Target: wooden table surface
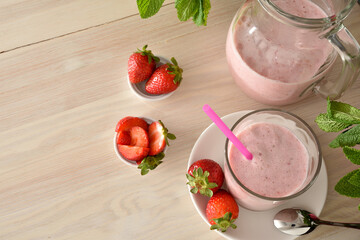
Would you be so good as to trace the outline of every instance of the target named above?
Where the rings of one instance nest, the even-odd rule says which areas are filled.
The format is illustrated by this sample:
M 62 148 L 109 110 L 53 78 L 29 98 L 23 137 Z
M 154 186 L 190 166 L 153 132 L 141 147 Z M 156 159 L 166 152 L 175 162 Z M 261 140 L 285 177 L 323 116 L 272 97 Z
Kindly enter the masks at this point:
M 167 1 L 156 16 L 145 20 L 139 17 L 135 0 L 46 0 L 0 0 L 0 214 L 0 240 L 42 239 L 223 239 L 219 234 L 212 232 L 196 211 L 188 194 L 185 175 L 190 152 L 197 138 L 211 122 L 202 111 L 203 104 L 209 103 L 221 117 L 240 110 L 257 109 L 267 107 L 245 96 L 236 86 L 229 73 L 225 57 L 225 40 L 229 25 L 240 4 L 238 0 L 213 1 L 207 27 L 197 27 L 191 22 L 178 22 L 173 1 Z M 133 116 L 146 116 L 164 121 L 171 132 L 175 133 L 177 138 L 168 150 L 165 162 L 154 171 L 141 177 L 138 170 L 125 165 L 117 159 L 113 149 L 114 128 L 118 120 L 128 115 Z M 137 48 L 147 43 L 154 53 L 164 56 L 175 56 L 184 70 L 182 86 L 170 98 L 157 102 L 140 101 L 129 89 L 126 80 L 128 56 Z M 313 95 L 300 103 L 281 107 L 300 116 L 312 126 L 320 140 L 329 177 L 328 195 L 321 217 L 328 220 L 360 222 L 360 212 L 356 209 L 360 201 L 339 195 L 334 189 L 337 180 L 357 167 L 346 159 L 340 149 L 329 149 L 328 144 L 336 134 L 324 133 L 313 123 L 315 116 L 326 109 L 326 101 Z M 360 231 L 322 226 L 311 234 L 298 238 L 303 240 L 338 239 L 354 240 L 360 238 Z M 360 43 L 360 8 L 357 4 L 345 23 Z M 360 81 L 357 81 L 341 100 L 360 108 Z

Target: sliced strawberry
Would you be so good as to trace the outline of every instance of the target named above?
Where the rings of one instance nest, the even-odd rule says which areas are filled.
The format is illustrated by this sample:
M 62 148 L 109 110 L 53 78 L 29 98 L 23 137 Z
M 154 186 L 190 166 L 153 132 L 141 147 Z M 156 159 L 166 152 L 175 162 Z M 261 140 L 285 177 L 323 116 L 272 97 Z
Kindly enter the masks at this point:
M 124 145 L 130 145 L 131 141 L 131 138 L 129 132 L 125 131 L 119 131 L 117 135 L 117 144 Z
M 165 146 L 166 146 L 165 137 L 163 133 L 163 129 L 162 125 L 158 122 L 154 122 L 150 124 L 149 129 L 150 146 L 150 150 L 149 155 L 156 155 L 164 150 Z
M 117 145 L 119 151 L 127 160 L 136 161 L 142 160 L 143 158 L 147 156 L 149 152 L 149 148 L 135 146 L 123 145 Z
M 168 140 L 168 138 L 172 140 L 176 138 L 174 134 L 168 133 L 168 129 L 164 126 L 162 122 L 160 120 L 156 122 L 151 123 L 149 127 L 150 148 L 149 156 L 150 155 L 156 155 L 163 151 L 166 145 L 169 145 Z
M 130 128 L 130 134 L 131 140 L 130 145 L 135 146 L 144 147 L 148 148 L 149 146 L 149 140 L 148 133 L 141 127 L 137 126 Z
M 145 130 L 147 131 L 148 129 L 148 125 L 145 120 L 142 119 L 137 117 L 131 117 L 129 116 L 122 119 L 118 122 L 115 130 L 116 132 L 123 131 L 128 131 L 133 127 L 137 126 L 141 127 Z

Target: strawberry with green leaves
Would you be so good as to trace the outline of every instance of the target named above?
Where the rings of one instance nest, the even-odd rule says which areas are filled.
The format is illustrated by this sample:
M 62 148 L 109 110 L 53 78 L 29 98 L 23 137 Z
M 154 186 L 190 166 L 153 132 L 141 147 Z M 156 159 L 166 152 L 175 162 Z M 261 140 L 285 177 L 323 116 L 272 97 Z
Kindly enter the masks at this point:
M 212 196 L 207 204 L 206 209 L 206 215 L 209 222 L 212 226 L 209 228 L 212 230 L 218 230 L 224 232 L 230 227 L 234 229 L 237 227 L 233 222 L 238 218 L 239 208 L 236 202 L 230 193 L 222 189 L 221 189 Z
M 155 56 L 154 55 L 151 51 L 152 50 L 147 50 L 147 45 L 145 45 L 142 50 L 139 50 L 131 55 L 128 60 L 128 76 L 131 83 L 138 83 L 150 78 L 156 66 L 156 62 L 159 62 L 159 58 Z
M 221 166 L 216 162 L 210 159 L 202 159 L 195 162 L 189 167 L 188 172 L 186 176 L 188 180 L 188 184 L 193 188 L 189 191 L 194 194 L 199 193 L 205 196 L 212 197 L 214 193 L 216 193 L 221 187 L 224 181 L 224 175 Z
M 171 63 L 169 63 L 162 65 L 155 70 L 148 81 L 145 86 L 145 89 L 148 93 L 153 94 L 164 94 L 172 92 L 176 90 L 180 84 L 182 79 L 182 75 L 183 69 L 179 67 L 177 62 L 175 58 L 171 58 Z

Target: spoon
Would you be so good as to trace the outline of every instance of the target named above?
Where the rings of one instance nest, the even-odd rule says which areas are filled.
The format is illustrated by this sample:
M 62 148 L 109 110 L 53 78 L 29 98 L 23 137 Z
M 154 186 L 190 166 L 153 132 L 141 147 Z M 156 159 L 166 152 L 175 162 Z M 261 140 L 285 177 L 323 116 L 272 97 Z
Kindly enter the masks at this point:
M 297 236 L 306 234 L 311 232 L 319 225 L 326 225 L 344 227 L 360 229 L 360 223 L 344 223 L 327 221 L 321 220 L 313 214 L 305 210 L 294 208 L 287 208 L 289 209 L 284 209 L 277 213 L 274 218 L 274 224 L 276 228 L 285 233 L 291 235 L 297 235 Z

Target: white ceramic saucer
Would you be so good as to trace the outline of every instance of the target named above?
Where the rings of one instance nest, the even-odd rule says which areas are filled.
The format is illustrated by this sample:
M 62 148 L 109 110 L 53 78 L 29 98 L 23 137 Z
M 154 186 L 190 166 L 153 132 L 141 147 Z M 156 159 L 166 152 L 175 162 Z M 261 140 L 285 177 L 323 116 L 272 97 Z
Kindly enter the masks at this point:
M 235 222 L 237 229 L 229 229 L 225 234 L 218 231 L 214 231 L 228 239 L 237 240 L 263 240 L 267 239 L 276 240 L 290 240 L 297 237 L 282 233 L 273 226 L 273 216 L 282 209 L 290 207 L 296 207 L 304 209 L 314 213 L 319 216 L 324 205 L 326 199 L 328 182 L 326 168 L 323 160 L 321 169 L 318 178 L 310 189 L 299 197 L 295 198 L 280 206 L 271 210 L 260 212 L 255 212 L 239 207 L 239 217 Z M 191 164 L 200 159 L 207 158 L 211 159 L 219 163 L 222 168 L 224 165 L 224 157 L 225 142 L 226 138 L 221 131 L 217 128 L 215 124 L 211 124 L 207 129 L 205 129 L 196 142 L 191 152 L 188 164 L 188 169 Z M 198 194 L 192 194 L 188 185 L 188 190 L 192 201 L 196 209 L 205 222 L 210 226 L 206 218 L 205 209 L 209 198 L 203 196 Z M 222 117 L 222 119 L 229 128 L 241 117 L 251 111 L 241 111 Z M 227 186 L 222 187 L 226 189 Z

